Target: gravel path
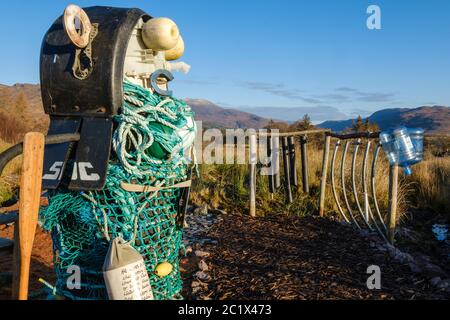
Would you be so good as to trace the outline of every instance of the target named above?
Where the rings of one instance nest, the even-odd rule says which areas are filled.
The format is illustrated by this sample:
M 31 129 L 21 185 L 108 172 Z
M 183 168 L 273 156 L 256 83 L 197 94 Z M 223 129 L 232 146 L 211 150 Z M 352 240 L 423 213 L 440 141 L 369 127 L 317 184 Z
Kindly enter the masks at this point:
M 246 216 L 226 216 L 208 232 L 204 236 L 214 240 L 213 244 L 196 245 L 189 259 L 199 264 L 197 269 L 201 269 L 201 263 L 207 262 L 206 272 L 186 279 L 191 284 L 184 294 L 192 299 L 234 299 L 238 300 L 273 299 L 301 300 L 306 299 L 446 299 L 450 297 L 446 291 L 434 289 L 423 275 L 414 274 L 407 265 L 402 264 L 395 260 L 385 251 L 381 251 L 376 248 L 378 244 L 349 227 L 330 220 L 310 217 L 304 218 L 273 217 L 252 219 Z M 381 270 L 382 290 L 369 290 L 366 285 L 368 277 L 367 270 L 370 265 L 378 265 Z M 211 256 L 200 260 L 195 254 L 196 250 L 207 251 Z

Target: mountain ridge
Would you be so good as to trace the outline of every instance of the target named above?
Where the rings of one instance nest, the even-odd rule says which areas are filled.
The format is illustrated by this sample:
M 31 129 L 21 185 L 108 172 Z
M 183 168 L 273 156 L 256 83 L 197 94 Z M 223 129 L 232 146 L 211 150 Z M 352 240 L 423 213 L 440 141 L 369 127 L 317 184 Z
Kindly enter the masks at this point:
M 424 106 L 415 109 L 407 108 L 398 108 L 384 109 L 376 112 L 369 117 L 370 122 L 377 123 L 383 131 L 402 123 L 409 127 L 422 127 L 429 133 L 450 135 L 450 106 Z M 43 109 L 40 90 L 40 86 L 36 84 L 17 84 L 10 86 L 0 84 L 0 113 L 12 118 L 21 119 L 17 114 L 17 105 L 24 96 L 26 101 L 25 114 L 21 121 L 27 125 L 26 129 L 45 132 L 48 125 L 49 120 Z M 220 129 L 231 128 L 251 128 L 258 129 L 263 128 L 270 122 L 269 118 L 262 117 L 252 113 L 230 108 L 223 108 L 205 99 L 197 99 L 187 98 L 183 100 L 190 105 L 196 114 L 196 120 L 204 122 L 204 128 L 216 128 Z M 339 132 L 352 126 L 354 119 L 339 120 L 325 121 L 317 126 Z M 295 122 L 300 119 L 291 119 Z
M 205 99 L 194 99 L 188 98 L 183 100 L 193 109 L 197 116 L 196 119 L 204 122 L 204 126 L 217 128 L 221 129 L 226 128 L 250 128 L 259 129 L 263 128 L 268 124 L 269 120 L 251 113 L 245 112 L 230 108 L 223 108 Z
M 450 107 L 446 106 L 423 106 L 418 108 L 394 108 L 379 110 L 368 117 L 369 121 L 378 125 L 381 130 L 388 130 L 394 128 L 399 125 L 403 125 L 409 127 L 418 127 L 423 128 L 428 134 L 443 134 L 450 135 Z M 318 127 L 323 128 L 330 129 L 337 132 L 341 132 L 352 127 L 353 124 L 356 119 L 347 119 L 349 120 L 333 121 L 326 121 L 318 125 Z
M 13 118 L 23 118 L 17 114 L 17 107 L 20 99 L 24 97 L 26 102 L 25 113 L 24 117 L 27 124 L 27 130 L 36 130 L 45 132 L 49 122 L 49 118 L 44 112 L 41 98 L 40 85 L 36 84 L 19 84 L 21 83 L 10 86 L 0 84 L 0 113 L 5 114 Z M 225 109 L 205 99 L 193 99 L 189 98 L 184 100 L 191 106 L 196 115 L 196 119 L 203 122 L 205 127 L 222 129 L 229 128 L 252 128 L 259 129 L 264 127 L 268 124 L 269 120 L 250 113 L 241 111 L 234 109 Z

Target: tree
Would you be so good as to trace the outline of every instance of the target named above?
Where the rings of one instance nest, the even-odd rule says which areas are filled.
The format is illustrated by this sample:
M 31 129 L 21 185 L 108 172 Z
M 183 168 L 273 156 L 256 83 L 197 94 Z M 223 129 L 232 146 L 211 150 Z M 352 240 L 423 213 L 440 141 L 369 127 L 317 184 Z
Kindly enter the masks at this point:
M 357 133 L 364 132 L 377 132 L 380 130 L 378 125 L 374 123 L 371 123 L 369 117 L 364 120 L 361 116 L 357 116 L 359 117 L 354 121 L 352 128 L 352 131 Z
M 270 130 L 273 129 L 277 129 L 281 132 L 289 132 L 290 130 L 289 124 L 284 122 L 275 122 L 272 118 L 264 129 Z
M 275 125 L 275 121 L 272 119 L 270 119 L 266 127 L 266 129 L 271 130 L 269 129 L 273 129 Z
M 294 131 L 304 131 L 313 129 L 314 127 L 312 123 L 311 119 L 307 113 L 302 119 L 303 120 L 298 121 L 291 126 L 291 130 Z
M 380 130 L 379 126 L 375 123 L 371 123 L 368 117 L 366 120 L 365 126 L 366 124 L 366 131 L 373 132 L 379 132 Z
M 366 131 L 365 129 L 365 125 L 361 116 L 359 115 L 355 122 L 353 124 L 353 128 L 352 126 L 353 131 L 357 133 Z

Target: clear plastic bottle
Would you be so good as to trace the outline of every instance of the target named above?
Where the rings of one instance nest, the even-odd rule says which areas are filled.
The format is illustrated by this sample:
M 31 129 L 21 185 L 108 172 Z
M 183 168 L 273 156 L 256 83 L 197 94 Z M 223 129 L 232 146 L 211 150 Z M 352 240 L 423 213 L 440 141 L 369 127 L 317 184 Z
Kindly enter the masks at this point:
M 415 163 L 418 163 L 424 160 L 424 130 L 420 128 L 408 128 L 408 131 L 415 149 L 416 155 L 415 159 Z
M 396 165 L 398 165 L 398 159 L 399 161 L 398 152 L 394 137 L 390 134 L 386 132 L 382 132 L 380 135 L 380 141 L 390 164 L 391 166 Z
M 399 127 L 393 131 L 393 135 L 398 149 L 398 162 L 399 166 L 403 167 L 406 175 L 410 175 L 412 172 L 410 166 L 416 163 L 416 153 L 414 145 L 408 132 L 408 129 L 404 127 Z

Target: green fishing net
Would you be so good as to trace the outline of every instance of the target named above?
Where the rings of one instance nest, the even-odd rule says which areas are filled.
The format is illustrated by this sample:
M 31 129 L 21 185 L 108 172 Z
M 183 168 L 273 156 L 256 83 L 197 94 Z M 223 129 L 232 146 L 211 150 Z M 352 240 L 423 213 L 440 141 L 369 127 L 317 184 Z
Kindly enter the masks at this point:
M 187 180 L 191 164 L 190 156 L 196 131 L 193 112 L 185 102 L 169 97 L 164 97 L 124 80 L 124 103 L 120 114 L 114 118 L 116 125 L 113 138 L 113 154 L 110 160 L 106 185 L 102 191 L 94 192 L 72 192 L 63 188 L 49 193 L 49 206 L 40 212 L 40 222 L 45 229 L 51 231 L 53 243 L 54 264 L 57 276 L 56 293 L 71 299 L 93 299 L 97 300 L 108 299 L 103 277 L 102 268 L 109 246 L 110 240 L 120 237 L 129 242 L 143 257 L 146 265 L 155 299 L 160 300 L 181 299 L 182 282 L 179 269 L 179 255 L 183 251 L 182 240 L 182 226 L 179 222 L 179 211 L 182 189 L 170 188 L 155 192 L 128 192 L 121 187 L 122 182 L 143 186 L 160 187 L 170 187 Z M 169 262 L 174 268 L 171 274 L 162 278 L 155 276 L 155 269 L 159 263 Z M 67 286 L 72 280 L 73 273 L 78 267 L 81 272 L 81 282 L 78 289 L 70 290 Z

